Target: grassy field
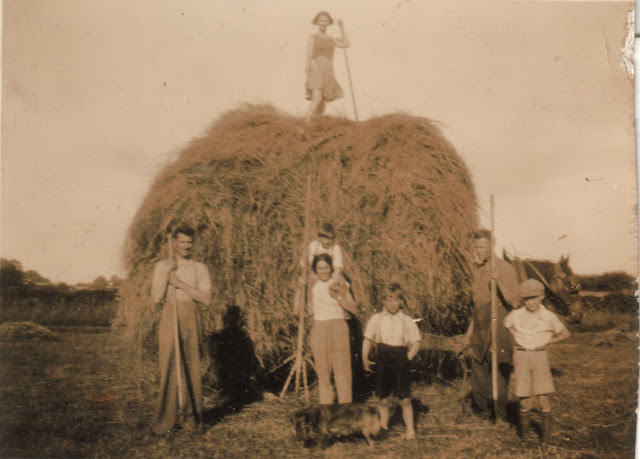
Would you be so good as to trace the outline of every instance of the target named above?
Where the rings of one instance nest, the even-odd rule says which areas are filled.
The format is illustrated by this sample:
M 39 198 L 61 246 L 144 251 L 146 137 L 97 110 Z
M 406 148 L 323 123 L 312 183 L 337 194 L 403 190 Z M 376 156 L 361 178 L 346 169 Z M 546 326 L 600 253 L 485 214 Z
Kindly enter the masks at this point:
M 56 342 L 21 342 L 1 343 L 2 371 L 0 398 L 0 457 L 62 456 L 193 457 L 331 457 L 539 457 L 541 453 L 536 447 L 526 448 L 520 443 L 512 426 L 501 422 L 495 425 L 472 415 L 464 399 L 470 384 L 465 380 L 423 382 L 414 384 L 414 401 L 417 407 L 417 439 L 413 443 L 399 439 L 403 427 L 399 416 L 389 432 L 370 450 L 363 439 L 336 442 L 324 450 L 318 447 L 304 448 L 296 439 L 290 416 L 301 405 L 293 393 L 284 401 L 262 401 L 233 410 L 221 404 L 216 392 L 208 390 L 205 401 L 207 426 L 203 436 L 183 430 L 166 437 L 153 437 L 149 428 L 154 408 L 155 388 L 142 383 L 132 372 L 117 337 L 105 328 L 71 327 L 55 329 L 63 339 Z M 587 313 L 584 324 L 574 328 L 571 339 L 554 346 L 550 353 L 557 393 L 552 397 L 556 425 L 553 444 L 547 451 L 548 457 L 633 457 L 634 451 L 638 356 L 637 347 L 637 318 L 630 315 L 598 313 Z
M 5 322 L 28 321 L 47 326 L 79 326 L 86 325 L 106 327 L 110 325 L 118 309 L 117 291 L 113 289 L 105 290 L 61 291 L 54 287 L 24 287 L 19 287 L 4 289 L 0 298 L 0 323 Z

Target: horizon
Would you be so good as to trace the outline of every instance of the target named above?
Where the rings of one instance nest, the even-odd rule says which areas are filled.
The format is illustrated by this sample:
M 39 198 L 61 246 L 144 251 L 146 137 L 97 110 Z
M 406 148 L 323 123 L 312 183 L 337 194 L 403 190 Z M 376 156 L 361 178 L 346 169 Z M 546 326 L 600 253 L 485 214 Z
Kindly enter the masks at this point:
M 169 1 L 87 2 L 73 0 L 20 2 L 5 0 L 3 10 L 2 171 L 2 258 L 15 259 L 54 282 L 89 283 L 99 275 L 126 277 L 121 254 L 127 229 L 159 170 L 224 112 L 243 103 L 271 103 L 286 114 L 302 115 L 308 106 L 304 98 L 304 49 L 306 37 L 315 31 L 309 21 L 320 8 L 343 20 L 352 43 L 348 57 L 361 120 L 399 110 L 437 120 L 446 138 L 454 145 L 471 171 L 479 201 L 480 224 L 488 225 L 489 194 L 496 195 L 496 254 L 503 248 L 522 257 L 555 261 L 569 254 L 574 272 L 583 275 L 620 271 L 638 276 L 636 166 L 632 96 L 633 83 L 619 63 L 626 32 L 627 2 L 591 3 L 514 2 L 510 3 L 436 2 L 427 5 L 378 1 L 345 5 L 338 2 L 259 1 L 217 6 L 203 0 L 178 5 Z M 346 97 L 328 105 L 327 114 L 354 117 L 343 53 L 337 50 L 333 65 Z

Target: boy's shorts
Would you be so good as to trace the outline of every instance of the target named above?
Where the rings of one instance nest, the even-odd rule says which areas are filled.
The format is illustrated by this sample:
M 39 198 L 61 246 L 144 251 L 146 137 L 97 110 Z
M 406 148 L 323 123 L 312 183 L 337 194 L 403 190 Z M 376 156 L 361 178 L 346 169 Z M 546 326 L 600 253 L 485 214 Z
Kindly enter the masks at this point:
M 545 350 L 531 351 L 516 347 L 513 354 L 514 364 L 515 390 L 515 395 L 519 397 L 530 397 L 536 395 L 548 394 L 554 392 L 554 387 L 551 374 L 547 351 Z
M 391 346 L 379 343 L 377 351 L 377 359 L 375 368 L 376 374 L 376 395 L 381 399 L 385 398 L 392 394 L 400 399 L 411 397 L 411 384 L 409 366 L 409 361 L 407 355 L 409 349 L 405 346 Z

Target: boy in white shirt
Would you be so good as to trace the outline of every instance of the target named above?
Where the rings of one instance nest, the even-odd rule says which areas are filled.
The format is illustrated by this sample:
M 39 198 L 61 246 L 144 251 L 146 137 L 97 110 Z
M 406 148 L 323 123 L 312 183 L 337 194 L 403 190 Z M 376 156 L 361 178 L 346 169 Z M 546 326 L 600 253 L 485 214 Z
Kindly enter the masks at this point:
M 520 284 L 519 293 L 523 300 L 524 306 L 510 312 L 504 320 L 504 325 L 513 335 L 516 344 L 514 348 L 515 386 L 515 393 L 520 399 L 520 435 L 525 442 L 530 430 L 531 415 L 530 411 L 537 399 L 543 418 L 542 443 L 547 444 L 550 438 L 551 430 L 551 408 L 548 395 L 554 392 L 554 389 L 546 347 L 549 344 L 561 341 L 569 337 L 569 332 L 565 326 L 554 313 L 547 310 L 542 304 L 545 294 L 544 285 L 536 280 L 528 279 Z
M 348 280 L 341 276 L 344 268 L 342 248 L 335 241 L 336 236 L 335 231 L 332 225 L 328 223 L 323 223 L 318 232 L 317 238 L 310 242 L 306 252 L 300 261 L 300 266 L 305 273 L 305 261 L 307 264 L 307 276 L 301 275 L 296 283 L 292 285 L 295 290 L 294 299 L 294 310 L 299 311 L 304 301 L 304 286 L 316 284 L 317 276 L 311 267 L 315 257 L 321 254 L 325 254 L 329 255 L 332 261 L 332 274 L 329 280 L 330 288 L 334 291 L 340 290 Z
M 412 318 L 400 311 L 400 305 L 407 305 L 400 285 L 393 283 L 386 287 L 384 291 L 384 308 L 382 312 L 374 314 L 369 321 L 365 331 L 362 351 L 364 370 L 371 373 L 371 365 L 376 364 L 376 395 L 382 400 L 379 407 L 380 417 L 380 425 L 383 429 L 387 430 L 390 416 L 390 395 L 392 394 L 399 399 L 406 428 L 405 439 L 410 440 L 415 439 L 414 418 L 413 408 L 411 402 L 411 384 L 409 368 L 409 363 L 415 356 L 419 350 L 421 337 L 418 327 Z M 369 355 L 373 342 L 377 343 L 377 350 L 376 363 L 369 361 Z
M 336 238 L 335 231 L 332 225 L 328 223 L 324 223 L 320 227 L 317 238 L 310 242 L 307 252 L 307 260 L 308 266 L 310 266 L 315 256 L 324 253 L 330 255 L 333 261 L 332 283 L 339 278 L 344 268 L 343 259 L 343 253 L 341 248 L 336 242 Z

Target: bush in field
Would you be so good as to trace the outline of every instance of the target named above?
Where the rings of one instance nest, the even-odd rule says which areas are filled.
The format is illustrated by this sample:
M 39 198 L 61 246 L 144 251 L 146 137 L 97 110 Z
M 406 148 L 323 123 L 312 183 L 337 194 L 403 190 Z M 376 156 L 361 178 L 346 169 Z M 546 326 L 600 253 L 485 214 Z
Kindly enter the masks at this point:
M 614 292 L 624 290 L 629 290 L 633 291 L 637 289 L 637 282 L 634 277 L 622 271 L 618 271 L 595 275 L 576 275 L 577 280 L 580 285 L 582 290 L 593 291 Z
M 402 114 L 387 115 L 361 122 L 323 116 L 309 124 L 302 119 L 285 115 L 269 106 L 250 106 L 224 114 L 203 137 L 193 140 L 156 178 L 130 228 L 124 253 L 130 274 L 121 291 L 120 321 L 139 342 L 148 342 L 159 313 L 149 299 L 150 273 L 155 262 L 166 257 L 166 232 L 170 222 L 185 221 L 198 229 L 193 257 L 208 264 L 214 281 L 213 304 L 204 311 L 203 324 L 211 331 L 220 328 L 226 306 L 239 294 L 247 300 L 241 305 L 248 332 L 260 357 L 277 361 L 291 353 L 295 344 L 296 319 L 291 312 L 291 282 L 298 274 L 298 261 L 303 253 L 307 184 L 310 179 L 311 228 L 324 221 L 332 222 L 348 257 L 347 268 L 364 320 L 380 305 L 378 290 L 388 281 L 401 282 L 410 299 L 408 313 L 424 318 L 434 332 L 450 333 L 461 329 L 469 313 L 471 275 L 467 260 L 470 233 L 477 229 L 476 197 L 470 173 L 459 155 L 431 120 Z
M 16 260 L 0 259 L 0 288 L 4 292 L 8 288 L 12 288 L 21 285 L 24 280 L 24 273 L 22 269 L 22 265 Z

